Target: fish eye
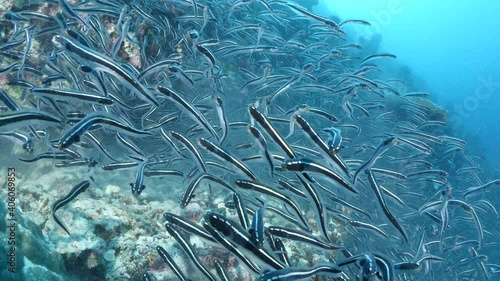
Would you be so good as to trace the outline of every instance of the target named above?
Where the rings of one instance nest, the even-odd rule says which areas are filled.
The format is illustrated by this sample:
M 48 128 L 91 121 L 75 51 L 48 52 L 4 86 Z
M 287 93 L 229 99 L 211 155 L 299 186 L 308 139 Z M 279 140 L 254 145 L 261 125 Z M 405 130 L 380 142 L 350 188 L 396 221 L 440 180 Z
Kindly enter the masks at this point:
M 197 31 L 193 29 L 194 30 L 190 30 L 189 29 L 188 34 L 190 37 L 190 39 L 198 39 L 199 37 L 199 35 Z
M 178 72 L 178 70 L 179 70 L 177 66 L 171 66 L 167 69 L 171 72 L 174 73 Z

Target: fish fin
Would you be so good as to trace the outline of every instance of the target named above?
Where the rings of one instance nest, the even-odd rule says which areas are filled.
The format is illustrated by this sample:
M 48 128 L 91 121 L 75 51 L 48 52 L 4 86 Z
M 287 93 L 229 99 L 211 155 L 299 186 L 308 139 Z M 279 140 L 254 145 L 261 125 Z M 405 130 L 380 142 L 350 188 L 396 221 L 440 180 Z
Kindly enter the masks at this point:
M 54 213 L 53 216 L 53 218 L 58 225 L 70 236 L 71 236 L 70 232 L 68 230 L 65 226 Z

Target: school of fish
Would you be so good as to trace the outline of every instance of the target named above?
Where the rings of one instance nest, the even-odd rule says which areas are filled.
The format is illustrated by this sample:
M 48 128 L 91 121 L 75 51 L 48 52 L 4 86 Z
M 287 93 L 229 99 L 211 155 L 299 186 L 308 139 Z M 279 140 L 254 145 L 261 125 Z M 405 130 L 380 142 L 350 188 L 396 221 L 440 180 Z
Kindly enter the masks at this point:
M 171 256 L 171 249 L 155 244 L 156 253 L 179 280 L 245 280 L 230 268 L 245 272 L 253 280 L 500 280 L 498 215 L 493 198 L 500 180 L 485 178 L 478 158 L 466 153 L 466 142 L 451 135 L 442 109 L 430 102 L 426 92 L 407 92 L 403 81 L 387 76 L 380 65 L 397 58 L 392 53 L 364 53 L 363 46 L 347 35 L 345 26 L 370 26 L 369 22 L 356 19 L 337 22 L 315 14 L 293 2 L 280 0 L 248 0 L 80 1 L 55 0 L 49 1 L 24 1 L 20 9 L 5 12 L 2 23 L 10 28 L 0 45 L 0 76 L 8 80 L 0 92 L 0 134 L 24 150 L 17 160 L 34 164 L 48 158 L 57 167 L 86 166 L 100 174 L 123 169 L 134 170 L 135 177 L 129 179 L 131 196 L 139 198 L 153 176 L 183 183 L 182 209 L 195 201 L 209 201 L 222 197 L 226 206 L 205 209 L 199 221 L 166 211 L 156 222 L 162 225 L 195 270 L 185 273 Z M 70 236 L 72 226 L 56 215 L 56 211 L 96 184 L 92 174 L 83 174 L 72 190 L 52 200 L 52 218 Z M 236 266 L 216 257 L 210 265 L 199 258 L 202 247 L 220 249 L 237 260 Z M 142 280 L 156 280 L 155 273 L 146 268 Z M 193 245 L 189 240 L 194 235 L 204 243 Z

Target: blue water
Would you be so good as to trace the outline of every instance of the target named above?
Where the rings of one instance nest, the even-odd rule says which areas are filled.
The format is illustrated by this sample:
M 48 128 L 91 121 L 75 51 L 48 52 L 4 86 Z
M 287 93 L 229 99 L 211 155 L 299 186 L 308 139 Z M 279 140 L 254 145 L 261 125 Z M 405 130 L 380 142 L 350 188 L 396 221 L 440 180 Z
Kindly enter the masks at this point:
M 362 19 L 372 23 L 371 27 L 353 25 L 345 28 L 350 35 L 354 29 L 357 35 L 350 38 L 355 41 L 372 40 L 371 48 L 378 48 L 378 52 L 389 52 L 398 56 L 393 77 L 402 76 L 408 78 L 416 91 L 427 91 L 432 95 L 432 99 L 448 110 L 449 126 L 455 136 L 465 139 L 468 143 L 467 152 L 485 157 L 484 164 L 489 171 L 495 171 L 500 164 L 500 149 L 498 143 L 500 139 L 500 115 L 498 111 L 500 107 L 500 1 L 490 0 L 466 1 L 441 0 L 437 1 L 429 0 L 338 0 L 334 1 L 320 0 L 318 5 L 313 8 L 315 12 L 324 16 L 337 16 L 340 20 L 353 19 Z

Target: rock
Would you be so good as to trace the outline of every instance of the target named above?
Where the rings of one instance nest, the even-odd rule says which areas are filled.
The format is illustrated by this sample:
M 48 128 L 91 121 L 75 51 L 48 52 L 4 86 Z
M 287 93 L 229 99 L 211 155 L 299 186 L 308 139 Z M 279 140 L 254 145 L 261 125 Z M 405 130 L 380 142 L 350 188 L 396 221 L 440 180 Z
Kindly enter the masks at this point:
M 112 248 L 112 250 L 109 250 L 105 252 L 103 257 L 105 261 L 111 262 L 115 260 L 115 252 Z
M 40 227 L 30 220 L 24 217 L 22 213 L 16 209 L 13 222 L 8 220 L 12 218 L 8 213 L 5 202 L 0 202 L 0 217 L 6 219 L 2 219 L 0 225 L 0 241 L 2 241 L 0 248 L 0 280 L 14 280 L 18 281 L 25 280 L 68 280 L 65 276 L 65 269 L 63 260 L 60 254 L 54 250 L 52 246 L 48 243 L 43 235 Z M 10 253 L 15 253 L 15 259 L 12 257 L 12 267 L 9 272 L 8 262 L 7 258 Z M 9 227 L 12 222 L 13 226 Z
M 24 258 L 23 276 L 25 281 L 41 281 L 39 280 L 48 281 L 64 281 L 68 279 L 50 270 L 46 267 L 32 263 L 31 261 L 26 258 Z

